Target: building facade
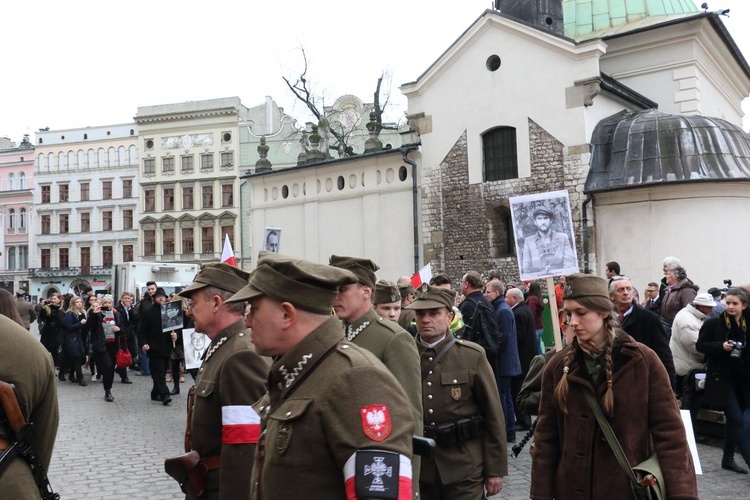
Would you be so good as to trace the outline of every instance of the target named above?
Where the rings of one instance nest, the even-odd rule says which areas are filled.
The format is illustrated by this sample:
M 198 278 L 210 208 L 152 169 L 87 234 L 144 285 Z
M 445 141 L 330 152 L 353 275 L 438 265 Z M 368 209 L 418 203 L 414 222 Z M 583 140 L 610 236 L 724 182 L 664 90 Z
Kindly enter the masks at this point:
M 239 168 L 237 162 L 239 139 L 239 128 L 247 124 L 248 110 L 237 97 L 173 104 L 139 107 L 135 118 L 139 131 L 138 143 L 141 154 L 139 169 L 140 175 L 139 203 L 140 211 L 139 226 L 140 230 L 137 260 L 154 261 L 208 262 L 219 260 L 225 235 L 229 235 L 232 246 L 240 231 L 239 216 Z M 238 260 L 241 252 L 235 249 Z
M 0 225 L 3 229 L 0 233 L 0 247 L 2 254 L 0 258 L 0 287 L 12 293 L 19 289 L 29 290 L 29 249 L 33 247 L 33 231 L 30 231 L 31 225 L 34 182 L 34 146 L 25 135 L 20 145 L 6 144 L 7 148 L 0 148 Z
M 138 170 L 139 158 L 137 146 L 138 133 L 136 123 L 63 130 L 40 131 L 36 134 L 34 208 L 31 222 L 37 250 L 31 254 L 29 275 L 32 295 L 46 297 L 51 291 L 66 292 L 70 289 L 77 291 L 88 285 L 102 293 L 109 288 L 114 263 L 133 261 L 136 257 L 138 230 Z

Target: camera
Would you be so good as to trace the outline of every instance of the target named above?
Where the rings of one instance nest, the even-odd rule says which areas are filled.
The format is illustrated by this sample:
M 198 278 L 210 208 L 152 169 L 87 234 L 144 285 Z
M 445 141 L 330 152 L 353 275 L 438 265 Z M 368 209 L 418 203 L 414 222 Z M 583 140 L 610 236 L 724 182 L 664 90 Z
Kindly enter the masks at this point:
M 742 342 L 729 340 L 728 341 L 732 347 L 732 351 L 730 353 L 730 358 L 733 358 L 738 359 L 741 357 L 743 348 L 744 348 L 744 344 Z

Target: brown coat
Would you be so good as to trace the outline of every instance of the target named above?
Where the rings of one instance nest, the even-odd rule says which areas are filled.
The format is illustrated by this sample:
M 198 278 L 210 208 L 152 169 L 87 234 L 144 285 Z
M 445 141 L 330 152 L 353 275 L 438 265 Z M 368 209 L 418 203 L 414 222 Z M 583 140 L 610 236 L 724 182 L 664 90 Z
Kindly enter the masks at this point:
M 686 278 L 675 284 L 670 291 L 664 293 L 662 300 L 660 313 L 662 318 L 670 324 L 672 323 L 676 314 L 695 299 L 699 287 Z
M 580 350 L 571 364 L 568 379 L 567 414 L 563 414 L 552 394 L 563 373 L 565 350 L 555 355 L 549 362 L 543 376 L 542 397 L 535 435 L 535 449 L 532 462 L 531 499 L 632 499 L 629 481 L 598 427 L 595 417 L 584 396 L 584 387 L 594 389 Z M 698 499 L 694 468 L 678 407 L 664 366 L 652 350 L 628 337 L 616 338 L 612 356 L 613 369 L 614 415 L 608 419 L 632 466 L 646 460 L 654 450 L 658 455 L 669 498 Z M 601 405 L 606 387 L 606 378 L 602 375 L 595 391 Z

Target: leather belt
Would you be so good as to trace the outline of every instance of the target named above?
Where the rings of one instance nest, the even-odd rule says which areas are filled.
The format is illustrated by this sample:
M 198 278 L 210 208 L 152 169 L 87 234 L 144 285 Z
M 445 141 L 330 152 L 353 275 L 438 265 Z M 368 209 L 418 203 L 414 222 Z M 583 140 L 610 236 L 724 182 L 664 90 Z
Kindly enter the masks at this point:
M 215 470 L 220 468 L 221 464 L 220 456 L 218 454 L 217 456 L 213 456 L 205 458 L 200 460 L 199 463 L 204 465 L 207 471 Z
M 10 444 L 6 439 L 0 438 L 0 451 L 3 451 L 10 447 Z

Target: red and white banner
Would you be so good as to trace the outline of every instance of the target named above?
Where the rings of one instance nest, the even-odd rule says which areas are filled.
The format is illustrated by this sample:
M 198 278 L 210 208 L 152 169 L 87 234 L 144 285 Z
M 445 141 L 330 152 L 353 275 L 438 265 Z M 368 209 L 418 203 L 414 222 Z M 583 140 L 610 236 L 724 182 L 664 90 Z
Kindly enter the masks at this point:
M 257 443 L 260 436 L 260 418 L 251 405 L 228 405 L 222 407 L 222 444 L 253 444 Z
M 225 239 L 221 257 L 221 262 L 231 265 L 236 267 L 237 265 L 233 250 L 229 239 L 229 235 L 225 233 Z
M 413 288 L 416 289 L 423 283 L 427 283 L 431 280 L 432 276 L 431 264 L 427 264 L 426 266 L 419 270 L 420 271 L 412 276 L 411 281 Z

